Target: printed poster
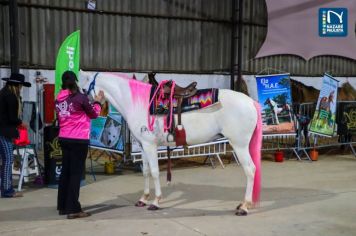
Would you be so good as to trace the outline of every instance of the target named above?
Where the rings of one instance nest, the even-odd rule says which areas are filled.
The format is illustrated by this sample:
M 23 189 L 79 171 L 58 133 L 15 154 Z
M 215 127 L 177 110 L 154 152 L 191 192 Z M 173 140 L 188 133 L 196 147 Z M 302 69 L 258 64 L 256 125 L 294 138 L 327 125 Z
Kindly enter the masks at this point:
M 273 75 L 256 76 L 257 87 L 258 95 L 258 100 L 261 106 L 263 129 L 263 134 L 291 134 L 295 133 L 295 127 L 292 110 L 292 104 L 290 84 L 290 74 L 276 74 Z
M 95 147 L 99 147 L 121 151 L 125 150 L 124 149 L 124 135 L 123 120 L 122 116 L 118 113 L 109 113 L 108 117 L 99 117 L 96 119 L 92 120 L 91 124 L 90 141 L 90 145 Z
M 313 133 L 330 137 L 333 136 L 336 118 L 337 93 L 338 91 L 338 81 L 331 76 L 326 73 L 323 78 L 321 91 L 320 92 L 313 118 L 310 124 L 309 131 Z

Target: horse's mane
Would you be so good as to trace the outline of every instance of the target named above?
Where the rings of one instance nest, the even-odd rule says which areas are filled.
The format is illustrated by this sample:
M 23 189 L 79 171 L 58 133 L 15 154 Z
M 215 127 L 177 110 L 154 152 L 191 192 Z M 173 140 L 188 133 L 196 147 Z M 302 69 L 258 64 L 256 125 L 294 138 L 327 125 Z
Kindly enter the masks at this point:
M 308 86 L 296 80 L 290 79 L 291 85 L 292 99 L 294 103 L 313 102 L 317 101 L 319 94 L 319 90 L 311 86 Z
M 297 103 L 310 102 L 316 102 L 318 98 L 319 94 L 319 90 L 311 86 L 308 86 L 298 81 L 291 79 L 291 84 L 292 96 L 293 102 Z M 342 86 L 338 88 L 338 95 L 337 100 L 340 101 L 352 101 L 356 100 L 356 90 L 351 86 L 349 82 L 345 82 Z
M 338 100 L 343 101 L 355 101 L 356 99 L 356 91 L 349 82 L 345 82 L 338 90 Z

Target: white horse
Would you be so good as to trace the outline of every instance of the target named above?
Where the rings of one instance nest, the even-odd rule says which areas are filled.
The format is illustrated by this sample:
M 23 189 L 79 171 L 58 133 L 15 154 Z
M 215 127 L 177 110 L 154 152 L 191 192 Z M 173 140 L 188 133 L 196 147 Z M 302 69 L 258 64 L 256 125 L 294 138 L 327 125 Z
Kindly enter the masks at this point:
M 225 136 L 229 141 L 234 151 L 238 157 L 247 178 L 247 184 L 244 201 L 238 205 L 236 215 L 246 215 L 249 209 L 256 205 L 259 201 L 259 197 L 261 185 L 260 170 L 261 149 L 262 141 L 262 126 L 260 109 L 259 104 L 244 94 L 220 88 L 218 98 L 218 103 L 204 109 L 188 112 L 182 114 L 182 123 L 186 132 L 186 140 L 188 145 L 203 143 L 213 140 L 221 135 Z M 105 92 L 105 97 L 121 114 L 126 121 L 130 130 L 142 147 L 144 186 L 144 191 L 142 196 L 135 205 L 142 207 L 147 205 L 149 198 L 149 173 L 151 173 L 155 187 L 155 199 L 148 208 L 150 210 L 155 210 L 159 209 L 159 203 L 162 197 L 161 188 L 159 178 L 159 169 L 157 151 L 157 146 L 175 146 L 175 143 L 167 141 L 168 132 L 164 132 L 164 116 L 156 116 L 152 131 L 149 127 L 148 122 L 153 120 L 148 111 L 151 85 L 129 78 L 123 74 L 103 73 L 94 73 L 81 71 L 79 84 L 83 91 L 89 94 L 93 95 L 101 90 Z
M 277 103 L 273 100 L 269 98 L 267 99 L 266 100 L 264 104 L 267 105 L 269 105 L 272 111 L 272 117 L 273 123 L 277 124 L 278 125 L 280 124 L 279 120 L 278 115 L 279 114 L 284 110 L 288 112 L 289 116 L 290 123 L 292 121 L 292 117 L 291 112 L 290 105 L 286 103 L 281 107 L 279 107 Z

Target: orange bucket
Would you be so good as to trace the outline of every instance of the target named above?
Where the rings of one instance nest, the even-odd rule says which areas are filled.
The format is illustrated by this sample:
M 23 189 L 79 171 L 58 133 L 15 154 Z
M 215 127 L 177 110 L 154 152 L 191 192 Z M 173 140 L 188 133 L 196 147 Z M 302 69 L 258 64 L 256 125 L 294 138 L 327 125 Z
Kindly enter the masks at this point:
M 316 149 L 312 149 L 311 151 L 310 149 L 309 155 L 312 161 L 317 161 L 318 159 L 318 151 Z
M 275 162 L 283 162 L 284 160 L 284 152 L 282 151 L 276 151 L 274 154 L 275 158 Z

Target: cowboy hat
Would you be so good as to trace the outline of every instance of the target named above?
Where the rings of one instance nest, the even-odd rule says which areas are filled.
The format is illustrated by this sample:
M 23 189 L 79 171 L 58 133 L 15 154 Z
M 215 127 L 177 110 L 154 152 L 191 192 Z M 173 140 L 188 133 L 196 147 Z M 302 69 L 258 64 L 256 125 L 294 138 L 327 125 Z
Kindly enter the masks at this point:
M 25 82 L 25 76 L 23 74 L 17 73 L 12 73 L 10 77 L 11 78 L 2 78 L 2 80 L 6 81 L 8 83 L 16 84 L 20 84 L 26 87 L 31 87 L 31 83 L 27 82 Z

